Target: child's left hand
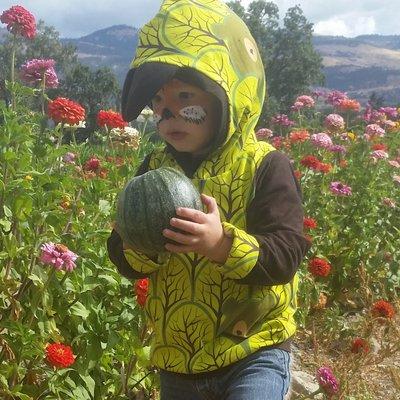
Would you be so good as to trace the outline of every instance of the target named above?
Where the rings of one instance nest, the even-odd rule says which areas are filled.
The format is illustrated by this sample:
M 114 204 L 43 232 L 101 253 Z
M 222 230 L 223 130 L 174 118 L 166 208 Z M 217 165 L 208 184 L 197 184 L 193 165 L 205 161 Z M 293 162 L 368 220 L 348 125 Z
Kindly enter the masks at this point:
M 207 207 L 208 213 L 188 208 L 178 208 L 176 212 L 178 216 L 187 219 L 172 218 L 170 221 L 171 226 L 185 232 L 185 233 L 176 232 L 170 229 L 164 229 L 163 236 L 180 244 L 178 245 L 168 243 L 164 246 L 168 251 L 176 253 L 182 253 L 195 252 L 207 257 L 212 260 L 219 263 L 225 263 L 232 245 L 232 239 L 225 235 L 220 219 L 218 207 L 215 198 L 202 194 L 201 199 L 203 203 Z

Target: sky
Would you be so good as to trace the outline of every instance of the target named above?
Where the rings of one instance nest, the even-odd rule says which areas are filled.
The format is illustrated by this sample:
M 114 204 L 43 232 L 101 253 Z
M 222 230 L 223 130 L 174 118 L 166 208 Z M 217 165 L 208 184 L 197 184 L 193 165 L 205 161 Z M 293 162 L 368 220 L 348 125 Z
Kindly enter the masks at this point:
M 14 5 L 21 5 L 34 14 L 37 19 L 43 19 L 47 25 L 52 25 L 60 32 L 60 36 L 69 38 L 80 37 L 100 29 L 115 25 L 124 24 L 139 27 L 148 21 L 157 11 L 162 1 L 158 0 L 56 0 L 0 0 L 0 13 Z M 400 35 L 400 0 L 275 0 L 282 18 L 288 8 L 299 4 L 308 20 L 314 24 L 314 30 L 316 34 L 352 37 L 365 34 Z M 252 0 L 242 0 L 243 5 L 248 5 Z

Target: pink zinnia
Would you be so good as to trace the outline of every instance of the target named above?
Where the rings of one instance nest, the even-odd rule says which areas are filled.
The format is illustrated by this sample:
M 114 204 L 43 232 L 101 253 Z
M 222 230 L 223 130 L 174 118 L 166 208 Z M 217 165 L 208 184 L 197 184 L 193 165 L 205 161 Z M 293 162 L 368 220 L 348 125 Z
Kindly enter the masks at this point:
M 382 128 L 377 124 L 370 124 L 366 126 L 365 130 L 365 134 L 369 136 L 370 137 L 383 137 L 385 134 L 385 130 Z
M 267 128 L 260 128 L 256 133 L 256 135 L 257 139 L 261 140 L 264 139 L 269 138 L 273 136 L 273 131 Z
M 348 196 L 352 195 L 352 192 L 351 187 L 344 184 L 338 181 L 334 182 L 333 181 L 330 185 L 330 189 L 331 193 L 332 193 L 339 196 Z
M 62 158 L 64 162 L 70 164 L 74 164 L 75 162 L 76 155 L 75 154 L 71 152 L 68 152 L 62 156 L 64 157 Z
M 345 123 L 343 117 L 338 114 L 330 114 L 325 118 L 324 123 L 325 127 L 330 131 L 336 132 L 337 131 L 343 130 L 345 126 Z
M 271 122 L 276 125 L 280 125 L 286 127 L 292 126 L 296 123 L 295 122 L 290 120 L 286 114 L 279 114 L 277 115 L 271 119 Z
M 371 157 L 375 160 L 380 159 L 387 159 L 389 156 L 389 154 L 383 150 L 376 150 L 371 153 Z
M 378 111 L 385 114 L 387 118 L 394 119 L 396 119 L 398 116 L 398 112 L 396 108 L 394 107 L 381 107 Z
M 387 130 L 389 132 L 394 132 L 392 131 L 396 130 L 397 126 L 396 122 L 395 122 L 391 120 L 385 120 L 381 122 L 380 123 L 382 128 Z
M 328 148 L 333 144 L 331 138 L 327 133 L 322 132 L 320 133 L 312 134 L 311 137 L 311 141 L 313 145 L 319 148 Z
M 346 153 L 347 151 L 346 147 L 342 145 L 341 145 L 334 144 L 330 146 L 329 149 L 330 152 L 339 153 Z
M 306 95 L 301 95 L 296 98 L 295 103 L 300 103 L 304 106 L 303 107 L 309 108 L 314 107 L 315 103 L 314 99 L 310 96 Z
M 36 33 L 36 24 L 35 17 L 27 10 L 23 7 L 17 5 L 10 8 L 2 13 L 0 17 L 0 21 L 5 24 L 7 24 L 7 30 L 16 35 L 18 34 L 24 37 L 31 39 L 35 37 Z
M 294 111 L 298 111 L 302 109 L 303 107 L 304 109 L 304 104 L 300 102 L 297 102 L 297 101 L 291 106 L 291 110 Z
M 43 77 L 45 77 L 45 84 L 46 88 L 54 88 L 58 87 L 59 82 L 56 73 L 54 69 L 55 61 L 52 59 L 31 59 L 21 66 L 20 75 L 21 79 L 25 82 L 29 84 L 39 84 L 43 81 Z
M 53 242 L 49 242 L 42 245 L 41 248 L 42 251 L 40 257 L 40 261 L 45 264 L 53 266 L 57 270 L 72 271 L 76 266 L 75 262 L 78 257 L 76 254 L 71 251 L 65 246 L 61 244 L 54 244 Z
M 275 136 L 271 138 L 271 142 L 274 148 L 279 149 L 282 147 L 283 143 L 283 138 L 280 136 Z
M 338 381 L 334 375 L 332 370 L 328 367 L 320 367 L 317 371 L 317 380 L 320 386 L 323 390 L 328 396 L 332 396 L 338 393 L 339 389 L 339 385 Z
M 400 168 L 400 163 L 398 161 L 394 160 L 390 160 L 389 159 L 388 164 L 395 168 Z
M 343 99 L 347 99 L 347 95 L 345 92 L 337 91 L 339 90 L 334 90 L 326 95 L 326 100 L 325 102 L 334 106 L 338 106 L 341 102 Z

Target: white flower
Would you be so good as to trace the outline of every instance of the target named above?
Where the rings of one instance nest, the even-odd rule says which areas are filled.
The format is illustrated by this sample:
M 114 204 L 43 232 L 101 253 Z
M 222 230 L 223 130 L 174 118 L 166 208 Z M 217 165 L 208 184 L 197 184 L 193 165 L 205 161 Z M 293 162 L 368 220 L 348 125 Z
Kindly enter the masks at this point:
M 86 121 L 79 121 L 79 123 L 77 124 L 71 125 L 66 123 L 65 122 L 64 127 L 69 128 L 75 129 L 82 128 L 86 128 Z
M 144 122 L 153 118 L 153 110 L 152 110 L 148 107 L 147 107 L 143 109 L 141 113 L 137 118 L 136 120 L 139 122 Z

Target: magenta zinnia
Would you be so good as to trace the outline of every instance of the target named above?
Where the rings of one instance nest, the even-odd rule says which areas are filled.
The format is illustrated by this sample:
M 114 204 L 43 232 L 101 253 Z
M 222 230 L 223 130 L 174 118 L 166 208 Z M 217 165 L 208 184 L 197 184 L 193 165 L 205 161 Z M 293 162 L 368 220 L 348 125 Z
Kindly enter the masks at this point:
M 328 367 L 320 367 L 317 371 L 317 380 L 319 384 L 322 389 L 328 396 L 332 396 L 338 393 L 339 389 L 339 385 L 338 381 L 334 375 L 332 370 Z
M 319 148 L 328 148 L 333 144 L 331 138 L 327 133 L 323 132 L 319 133 L 313 134 L 311 136 L 311 141 L 313 145 Z
M 75 262 L 78 257 L 77 255 L 68 249 L 65 245 L 59 244 L 54 244 L 53 242 L 49 242 L 41 245 L 41 250 L 40 261 L 43 263 L 51 266 L 58 270 L 72 271 L 76 266 Z
M 56 73 L 54 69 L 55 61 L 52 59 L 31 59 L 21 66 L 20 75 L 21 79 L 25 82 L 29 84 L 40 84 L 45 78 L 45 88 L 54 88 L 58 87 L 59 82 Z
M 7 24 L 7 30 L 16 35 L 18 34 L 24 37 L 31 39 L 35 37 L 36 33 L 36 22 L 34 16 L 27 10 L 23 7 L 17 5 L 10 8 L 2 13 L 0 17 L 0 21 L 5 24 Z
M 338 181 L 334 182 L 333 181 L 330 185 L 330 191 L 334 194 L 340 196 L 348 196 L 352 195 L 352 191 L 351 187 L 344 184 Z
M 332 132 L 336 132 L 344 129 L 345 125 L 344 118 L 337 114 L 330 114 L 328 115 L 327 115 L 324 121 L 324 124 L 327 129 Z

